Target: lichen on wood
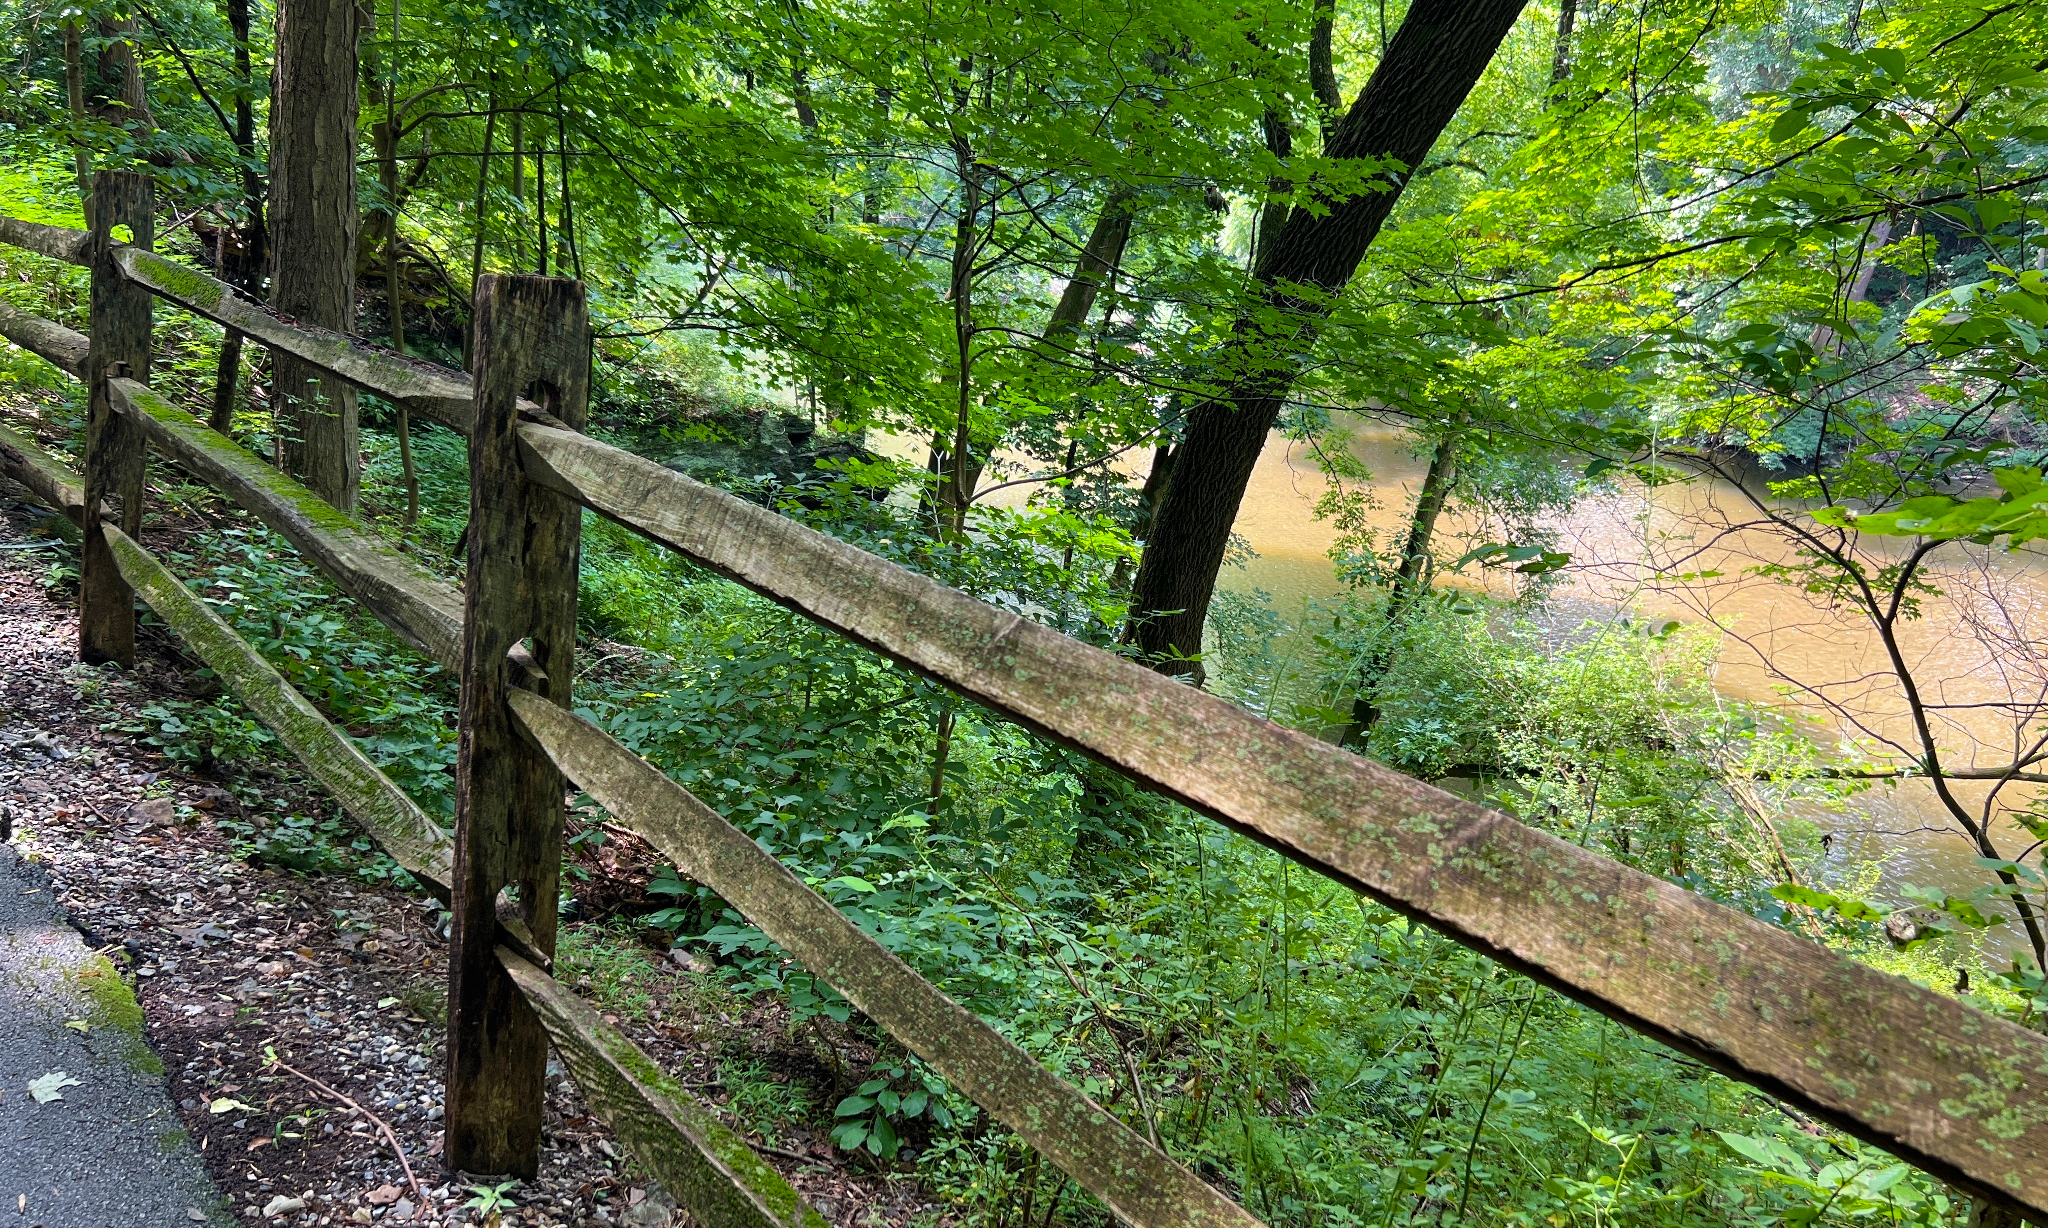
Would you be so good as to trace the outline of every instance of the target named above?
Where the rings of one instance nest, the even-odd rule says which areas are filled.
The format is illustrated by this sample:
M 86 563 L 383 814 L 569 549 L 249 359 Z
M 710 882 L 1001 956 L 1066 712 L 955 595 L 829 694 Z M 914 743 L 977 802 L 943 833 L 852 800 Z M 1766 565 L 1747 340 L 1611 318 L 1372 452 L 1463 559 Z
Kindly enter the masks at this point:
M 630 1040 L 541 969 L 509 948 L 498 948 L 499 959 L 542 1022 L 585 1099 L 643 1167 L 653 1174 L 698 1222 L 728 1228 L 826 1228 L 826 1221 L 768 1164 Z
M 117 407 L 140 424 L 152 443 L 181 466 L 225 494 L 290 541 L 351 596 L 421 651 L 451 670 L 460 669 L 462 599 L 450 583 L 392 547 L 372 529 L 331 506 L 301 484 L 273 468 L 141 383 L 116 378 L 108 383 Z
M 2048 1212 L 2048 1038 L 1885 974 L 1826 948 L 1093 648 L 623 451 L 573 433 L 528 424 L 520 431 L 528 475 L 718 572 L 1246 834 L 1646 1034 L 1789 1102 L 1972 1192 Z
M 90 236 L 87 231 L 35 223 L 0 215 L 0 242 L 34 252 L 69 264 L 84 265 L 89 262 Z
M 448 834 L 372 763 L 352 739 L 334 726 L 221 618 L 139 545 L 112 525 L 102 526 L 114 558 L 127 582 L 215 673 L 228 690 L 244 703 L 399 864 L 444 897 L 452 872 L 452 844 Z
M 345 333 L 309 326 L 244 299 L 228 284 L 139 248 L 124 248 L 115 254 L 124 275 L 147 290 L 217 323 L 302 360 L 381 398 L 402 403 L 436 422 L 467 434 L 473 396 L 471 380 L 463 374 L 392 352 Z
M 24 486 L 47 506 L 71 519 L 75 524 L 82 518 L 84 495 L 80 476 L 63 465 L 31 438 L 4 426 L 0 426 L 0 472 Z
M 7 303 L 0 302 L 0 337 L 44 359 L 74 378 L 84 378 L 89 340 L 76 331 L 21 310 Z
M 544 1108 L 545 1030 L 495 959 L 503 914 L 515 911 L 527 928 L 527 944 L 547 958 L 554 953 L 564 825 L 564 781 L 554 765 L 519 734 L 503 699 L 513 673 L 507 656 L 529 643 L 537 683 L 556 702 L 568 703 L 572 681 L 581 509 L 575 502 L 523 479 L 516 435 L 521 395 L 531 389 L 551 389 L 550 404 L 570 428 L 582 426 L 587 405 L 590 335 L 583 286 L 569 280 L 492 274 L 477 279 L 474 337 L 477 394 L 469 449 L 470 505 L 463 621 L 464 649 L 456 774 L 456 877 L 452 885 L 444 1158 L 459 1169 L 532 1176 L 538 1169 Z
M 793 956 L 1129 1223 L 1145 1226 L 1247 1226 L 1261 1223 L 923 978 L 717 813 L 601 730 L 563 708 L 529 692 L 514 690 L 508 696 L 513 712 L 564 772 L 622 823 L 646 838 L 683 873 L 711 888 Z

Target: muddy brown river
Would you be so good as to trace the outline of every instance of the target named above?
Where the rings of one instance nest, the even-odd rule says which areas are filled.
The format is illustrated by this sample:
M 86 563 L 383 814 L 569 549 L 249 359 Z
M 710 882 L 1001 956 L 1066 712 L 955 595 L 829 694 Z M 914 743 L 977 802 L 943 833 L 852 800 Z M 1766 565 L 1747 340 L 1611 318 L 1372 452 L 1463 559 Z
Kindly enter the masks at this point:
M 1649 489 L 1632 483 L 1608 496 L 1586 500 L 1553 526 L 1574 562 L 1553 597 L 1597 622 L 1633 615 L 1712 626 L 1721 641 L 1714 682 L 1721 695 L 1798 716 L 1807 736 L 1832 756 L 1892 764 L 1908 762 L 1907 714 L 1878 636 L 1853 610 L 1838 609 L 1754 568 L 1793 557 L 1780 535 L 1753 527 L 1755 505 L 1734 485 L 1704 480 Z M 1934 712 L 1945 761 L 1953 766 L 1991 767 L 2008 762 L 2035 737 L 2033 716 L 2048 710 L 2048 556 L 1951 544 L 1938 553 L 1927 577 L 1940 594 L 1922 597 L 1922 616 L 1903 624 L 1901 649 Z M 1307 445 L 1274 436 L 1260 460 L 1235 526 L 1259 557 L 1223 576 L 1224 588 L 1266 590 L 1280 614 L 1299 621 L 1310 600 L 1333 597 L 1340 591 L 1329 556 L 1336 530 L 1313 513 L 1326 484 Z M 1894 900 L 1905 883 L 1962 892 L 1987 878 L 1927 782 L 1908 780 L 1872 786 L 1838 807 L 1803 811 L 1834 833 L 1830 875 L 1850 882 L 1864 866 L 1882 868 L 1876 898 Z M 1371 517 L 1389 549 L 1404 527 L 1425 467 L 1404 431 L 1361 421 L 1352 423 L 1351 451 L 1370 469 L 1378 505 Z M 2025 808 L 2034 787 L 2008 784 L 1997 796 L 1993 809 Z M 1972 808 L 1986 805 L 1988 785 L 1958 782 L 1956 792 Z M 2010 853 L 2031 843 L 2006 820 L 1997 826 Z M 1504 593 L 1512 579 L 1488 575 L 1459 580 Z M 1447 515 L 1439 531 L 1469 534 L 1475 526 Z M 993 498 L 1021 503 L 1030 488 L 1013 486 Z M 2005 948 L 2008 925 L 1989 931 L 1992 947 Z M 901 440 L 887 452 L 923 452 Z

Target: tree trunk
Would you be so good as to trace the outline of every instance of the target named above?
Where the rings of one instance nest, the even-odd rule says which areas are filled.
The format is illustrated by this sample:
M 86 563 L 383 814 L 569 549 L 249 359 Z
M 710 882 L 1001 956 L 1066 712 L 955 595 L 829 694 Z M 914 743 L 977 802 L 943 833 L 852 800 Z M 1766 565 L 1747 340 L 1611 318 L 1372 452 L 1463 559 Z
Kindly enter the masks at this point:
M 388 78 L 385 84 L 385 120 L 376 129 L 381 184 L 386 201 L 383 248 L 386 297 L 390 339 L 394 352 L 405 355 L 404 284 L 401 272 L 401 251 L 398 227 L 400 195 L 396 141 L 399 128 L 394 84 Z M 397 433 L 405 498 L 405 510 L 401 527 L 401 538 L 408 538 L 418 523 L 419 487 L 411 444 L 408 406 L 402 401 L 395 404 Z M 397 0 L 393 0 L 392 33 L 394 57 L 397 53 L 399 13 Z
M 1330 298 L 1345 287 L 1396 203 L 1407 177 L 1397 173 L 1389 190 L 1320 201 L 1316 209 L 1294 208 L 1274 241 L 1264 244 L 1255 269 L 1262 309 L 1241 316 L 1218 364 L 1226 391 L 1193 409 L 1137 577 L 1128 639 L 1165 672 L 1190 672 L 1229 535 L 1254 466 L 1295 378 L 1297 358 L 1313 346 Z M 1333 158 L 1388 158 L 1407 168 L 1417 167 L 1460 106 L 1520 13 L 1525 0 L 1416 0 L 1367 85 L 1332 133 L 1324 153 Z
M 1421 583 L 1428 565 L 1435 526 L 1453 488 L 1456 478 L 1456 435 L 1438 441 L 1433 452 L 1418 499 L 1395 582 L 1395 592 L 1405 598 L 1412 595 Z
M 498 97 L 493 73 L 494 86 L 487 98 L 487 116 L 479 165 L 473 217 L 475 222 L 469 289 L 473 297 L 476 282 L 481 275 L 488 228 L 486 223 L 490 175 L 498 105 Z M 464 329 L 463 346 L 463 364 L 465 371 L 472 368 L 473 329 Z
M 1130 235 L 1136 209 L 1136 193 L 1119 184 L 1106 195 L 1088 237 L 1076 259 L 1076 266 L 1050 316 L 1036 352 L 1050 362 L 1073 355 L 1082 329 L 1101 289 L 1113 282 Z M 989 448 L 975 449 L 973 440 L 962 434 L 967 460 L 964 470 L 955 472 L 949 450 L 940 442 L 935 442 L 935 472 L 955 476 L 949 484 L 953 494 L 941 496 L 951 508 L 951 497 L 971 498 L 989 460 Z
M 880 223 L 884 205 L 886 158 L 863 159 L 862 168 L 864 187 L 862 201 L 862 224 L 873 226 Z M 880 113 L 881 129 L 887 129 L 892 110 L 895 90 L 885 87 L 876 89 L 875 102 Z
M 1435 528 L 1455 484 L 1457 436 L 1453 435 L 1439 440 L 1432 454 L 1412 517 L 1401 560 L 1388 595 L 1382 632 L 1358 670 L 1351 725 L 1340 738 L 1340 745 L 1360 744 L 1379 719 L 1379 712 L 1371 693 L 1391 664 L 1393 641 L 1408 607 L 1424 589 Z
M 271 223 L 273 231 L 272 307 L 299 322 L 347 332 L 354 326 L 354 277 L 358 224 L 355 167 L 358 102 L 358 0 L 281 0 L 277 10 L 275 95 L 271 115 Z M 356 394 L 346 383 L 321 377 L 315 368 L 281 352 L 274 357 L 276 398 L 287 468 L 324 499 L 343 510 L 353 510 L 360 488 L 360 456 Z
M 238 224 L 223 227 L 217 264 L 219 276 L 253 300 L 260 301 L 268 250 L 264 184 L 255 162 L 253 90 L 255 86 L 250 48 L 251 20 L 249 0 L 226 0 L 226 12 L 234 44 L 236 82 L 234 143 L 242 163 L 243 217 Z M 225 335 L 219 359 L 209 425 L 224 435 L 231 426 L 239 382 L 244 336 L 231 330 Z
M 134 53 L 135 18 L 130 17 L 119 21 L 102 21 L 98 24 L 104 41 L 99 58 L 100 79 L 110 91 L 118 87 L 118 98 L 111 91 L 102 110 L 103 117 L 142 136 L 153 133 L 157 127 L 148 101 L 146 85 Z
M 73 123 L 80 130 L 74 138 L 73 161 L 81 199 L 86 209 L 90 208 L 92 192 L 92 175 L 89 154 L 83 142 L 82 129 L 86 117 L 82 55 L 82 32 L 79 19 L 75 17 L 64 23 L 62 29 L 65 76 L 68 110 Z M 86 220 L 90 227 L 89 212 Z
M 1870 285 L 1877 267 L 1875 254 L 1889 243 L 1892 226 L 1890 218 L 1880 217 L 1873 221 L 1866 235 L 1844 304 L 1845 318 L 1849 306 L 1866 301 Z M 1818 354 L 1838 354 L 1842 347 L 1839 333 L 1827 324 L 1816 325 L 1810 342 Z
M 1158 510 L 1171 477 L 1176 450 L 1172 444 L 1163 444 L 1155 447 L 1153 461 L 1139 496 L 1132 536 L 1142 543 L 1151 540 Z
M 1314 0 L 1315 21 L 1312 27 L 1309 51 L 1309 74 L 1311 86 L 1320 108 L 1320 125 L 1322 138 L 1327 145 L 1337 118 L 1344 111 L 1341 90 L 1334 70 L 1333 35 L 1335 0 Z
M 818 134 L 819 120 L 813 104 L 806 71 L 801 63 L 793 63 L 791 69 L 791 96 L 800 126 L 807 137 L 815 138 Z
M 557 126 L 557 156 L 560 184 L 560 209 L 557 216 L 557 229 L 568 256 L 567 262 L 574 271 L 575 278 L 580 281 L 583 275 L 575 232 L 569 158 L 571 154 L 567 140 L 565 115 L 562 98 L 562 77 L 556 76 L 554 98 Z M 563 261 L 557 258 L 557 274 L 565 272 L 562 267 Z
M 515 109 L 511 118 L 511 192 L 515 216 L 523 211 L 525 202 L 525 153 L 523 137 L 523 112 Z M 514 225 L 514 263 L 516 268 L 523 268 L 526 262 L 524 249 L 525 231 L 523 225 Z
M 1553 62 L 1550 82 L 1553 94 L 1569 79 L 1571 64 L 1571 47 L 1577 8 L 1577 0 L 1561 0 L 1557 23 L 1553 52 Z
M 973 314 L 973 271 L 978 248 L 978 231 L 981 202 L 981 171 L 964 139 L 955 141 L 956 174 L 961 184 L 961 204 L 957 220 L 950 289 L 956 333 L 957 371 L 956 425 L 951 460 L 951 480 L 942 494 L 949 506 L 952 532 L 963 530 L 966 513 L 980 475 L 981 465 L 974 460 L 971 436 L 973 346 L 976 332 Z
M 1110 281 L 1119 265 L 1130 235 L 1135 212 L 1135 193 L 1120 184 L 1106 195 L 1089 236 L 1077 258 L 1075 268 L 1051 314 L 1043 337 L 1063 349 L 1070 348 L 1072 337 L 1080 332 L 1103 285 Z
M 1261 267 L 1283 232 L 1290 208 L 1286 198 L 1294 186 L 1283 175 L 1269 178 L 1267 198 L 1261 207 L 1252 244 L 1251 267 L 1255 271 Z M 1284 116 L 1275 111 L 1267 110 L 1262 117 L 1263 135 L 1268 151 L 1284 163 L 1292 155 L 1292 130 Z
M 548 272 L 549 246 L 547 210 L 546 159 L 545 141 L 543 136 L 536 145 L 534 158 L 535 180 L 535 202 L 537 237 L 537 275 L 546 276 Z

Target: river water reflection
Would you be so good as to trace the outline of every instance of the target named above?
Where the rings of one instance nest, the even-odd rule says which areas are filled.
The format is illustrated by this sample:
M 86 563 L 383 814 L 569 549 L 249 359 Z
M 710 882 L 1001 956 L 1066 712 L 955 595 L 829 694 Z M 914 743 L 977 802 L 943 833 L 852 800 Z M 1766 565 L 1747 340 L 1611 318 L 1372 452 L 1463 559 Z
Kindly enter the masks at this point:
M 1830 751 L 1852 738 L 1887 763 L 1908 762 L 1908 717 L 1880 640 L 1858 615 L 1755 570 L 1795 558 L 1782 536 L 1762 525 L 1755 501 L 1732 483 L 1700 480 L 1650 489 L 1634 483 L 1606 497 L 1585 501 L 1553 526 L 1574 562 L 1553 600 L 1600 620 L 1630 608 L 1640 617 L 1710 623 L 1722 630 L 1715 684 L 1722 695 L 1811 717 L 1810 737 Z M 2038 714 L 2048 706 L 2048 561 L 2040 553 L 1950 545 L 1937 554 L 1928 578 L 1941 594 L 1922 597 L 1923 616 L 1902 623 L 1899 648 L 1931 704 L 1945 762 L 1952 766 L 1991 767 L 2008 763 L 2031 744 Z M 1307 446 L 1274 436 L 1261 460 L 1235 528 L 1261 557 L 1225 576 L 1226 587 L 1270 591 L 1279 610 L 1297 616 L 1307 600 L 1335 595 L 1338 587 L 1327 553 L 1335 531 L 1312 513 L 1325 484 Z M 1909 883 L 1960 893 L 1987 881 L 1986 873 L 1926 781 L 1874 784 L 1839 811 L 1812 814 L 1835 833 L 1831 855 L 1841 873 L 1875 862 L 1884 870 L 1876 896 L 1896 902 L 1898 888 Z M 1353 451 L 1371 470 L 1379 506 L 1372 518 L 1385 543 L 1397 542 L 1425 468 L 1405 432 L 1363 423 L 1354 426 Z M 1989 786 L 1958 782 L 1954 792 L 1966 804 L 1981 811 Z M 1998 795 L 2000 806 L 2025 807 L 2034 787 L 2013 784 Z M 2008 855 L 2032 843 L 2006 821 L 1998 826 Z

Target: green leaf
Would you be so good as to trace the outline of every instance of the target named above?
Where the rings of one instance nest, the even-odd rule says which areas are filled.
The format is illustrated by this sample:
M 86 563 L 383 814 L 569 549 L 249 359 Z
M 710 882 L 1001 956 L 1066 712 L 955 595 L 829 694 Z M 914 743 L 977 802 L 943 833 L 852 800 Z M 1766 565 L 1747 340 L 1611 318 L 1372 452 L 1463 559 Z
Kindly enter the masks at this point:
M 1833 912 L 1847 920 L 1856 921 L 1880 921 L 1887 913 L 1861 900 L 1843 897 L 1801 885 L 1787 883 L 1774 886 L 1769 893 L 1779 900 L 1799 904 L 1818 911 Z
M 834 1127 L 830 1133 L 830 1137 L 834 1143 L 842 1149 L 851 1151 L 858 1148 L 866 1141 L 869 1131 L 868 1123 L 863 1120 L 842 1123 Z
M 878 1116 L 871 1124 L 867 1146 L 871 1152 L 885 1159 L 890 1159 L 894 1157 L 900 1146 L 897 1134 L 887 1118 Z
M 1992 474 L 1997 484 L 2011 496 L 2018 497 L 2043 488 L 2042 470 L 2032 466 L 1993 467 Z
M 1768 139 L 1774 143 L 1787 141 L 1801 134 L 1809 126 L 1810 114 L 1806 109 L 1794 107 L 1781 114 L 1773 123 L 1768 134 Z

